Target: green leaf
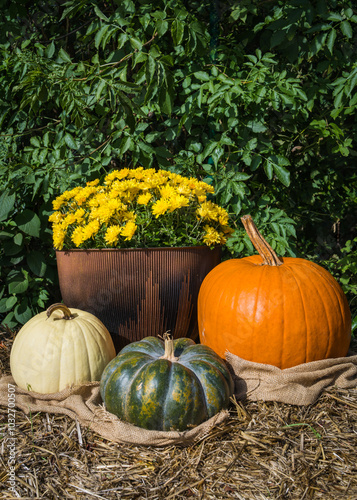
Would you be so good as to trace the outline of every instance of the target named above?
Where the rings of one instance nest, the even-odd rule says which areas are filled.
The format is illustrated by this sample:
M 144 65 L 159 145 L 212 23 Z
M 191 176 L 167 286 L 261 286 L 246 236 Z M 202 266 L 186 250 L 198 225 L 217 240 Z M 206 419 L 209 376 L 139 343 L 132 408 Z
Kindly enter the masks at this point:
M 313 54 L 317 54 L 323 47 L 325 43 L 327 37 L 327 33 L 318 33 L 311 43 L 311 47 Z
M 158 36 L 160 37 L 164 35 L 168 29 L 169 26 L 167 21 L 159 19 L 156 24 Z
M 117 41 L 118 49 L 121 49 L 125 43 L 128 39 L 128 35 L 125 33 L 121 33 L 118 37 Z
M 150 84 L 153 79 L 155 73 L 156 67 L 156 62 L 154 58 L 150 55 L 149 55 L 146 62 L 145 68 L 146 80 L 147 84 Z
M 173 103 L 173 97 L 172 88 L 168 88 L 164 86 L 163 86 L 160 91 L 159 98 L 160 107 L 165 114 L 171 115 Z
M 352 331 L 353 335 L 355 333 L 357 333 L 357 314 L 352 320 Z
M 197 162 L 201 163 L 205 158 L 211 154 L 214 149 L 218 146 L 218 142 L 209 142 L 205 147 L 203 151 L 200 155 L 197 156 Z
M 27 297 L 23 297 L 21 303 L 16 306 L 14 310 L 14 314 L 16 319 L 20 324 L 24 324 L 31 319 L 32 315 L 31 309 L 30 308 L 28 304 L 28 300 Z
M 20 246 L 22 245 L 23 239 L 23 234 L 19 232 L 20 233 L 18 233 L 14 236 L 13 240 L 15 244 L 15 245 Z
M 108 22 L 109 20 L 109 18 L 101 11 L 97 5 L 95 5 L 94 8 L 94 10 L 97 16 L 102 20 Z
M 33 136 L 33 137 L 30 138 L 30 142 L 34 147 L 39 148 L 40 148 L 41 145 L 39 140 L 38 137 Z
M 110 27 L 110 25 L 106 24 L 104 24 L 96 34 L 95 37 L 95 45 L 96 49 L 98 49 L 102 40 Z
M 223 155 L 224 154 L 224 150 L 222 147 L 218 146 L 212 152 L 211 156 L 215 165 L 217 166 L 220 159 Z
M 64 138 L 66 144 L 69 148 L 74 149 L 78 149 L 78 146 L 74 139 L 70 134 L 66 133 L 65 137 Z
M 147 88 L 147 89 L 144 100 L 145 104 L 151 101 L 158 91 L 158 84 L 157 79 L 152 79 Z
M 252 177 L 251 175 L 247 174 L 244 172 L 236 172 L 232 177 L 235 181 L 240 182 L 245 181 Z
M 0 221 L 6 220 L 13 209 L 15 204 L 16 197 L 15 193 L 10 194 L 10 190 L 5 190 L 0 196 Z
M 17 302 L 17 297 L 14 295 L 13 295 L 6 299 L 5 300 L 5 305 L 6 309 L 4 311 L 0 311 L 3 312 L 8 311 L 12 309 L 15 305 Z
M 5 239 L 12 238 L 13 237 L 13 233 L 6 231 L 0 231 L 0 241 L 1 239 Z
M 8 290 L 9 294 L 20 294 L 26 292 L 28 288 L 29 283 L 27 277 L 26 279 L 23 275 L 19 275 L 15 277 L 10 279 L 8 283 Z
M 331 21 L 337 22 L 342 21 L 343 18 L 342 18 L 341 14 L 335 12 L 331 12 L 333 13 L 330 13 L 327 19 Z
M 171 33 L 174 45 L 175 46 L 179 46 L 183 38 L 185 25 L 182 21 L 178 19 L 174 19 L 174 20 L 171 27 Z
M 333 53 L 333 48 L 337 35 L 336 29 L 332 28 L 328 36 L 327 41 L 327 46 L 331 54 Z
M 48 45 L 48 46 L 45 52 L 46 57 L 51 59 L 54 54 L 55 50 L 55 45 L 53 41 Z
M 274 163 L 273 166 L 274 171 L 276 175 L 280 182 L 286 186 L 289 186 L 290 184 L 290 172 L 280 165 Z
M 77 9 L 77 4 L 75 3 L 71 5 L 70 2 L 68 2 L 66 3 L 70 5 L 69 6 L 65 8 L 60 19 L 60 22 L 68 17 L 70 13 L 71 13 Z
M 12 256 L 18 254 L 23 248 L 23 244 L 19 245 L 18 245 L 14 242 L 14 238 L 10 240 L 6 240 L 2 242 L 2 248 L 6 256 Z
M 277 31 L 273 32 L 270 42 L 270 49 L 271 49 L 279 45 L 284 41 L 285 43 L 286 39 L 286 31 L 280 30 L 281 31 Z
M 351 25 L 348 21 L 344 20 L 340 25 L 341 30 L 344 35 L 348 38 L 352 38 L 353 34 L 353 31 Z
M 29 209 L 26 209 L 21 212 L 15 217 L 15 221 L 19 229 L 24 232 L 24 233 L 34 237 L 39 237 L 40 233 L 41 223 L 39 218 L 36 213 Z
M 272 163 L 268 160 L 267 159 L 264 163 L 264 170 L 269 180 L 271 180 L 273 177 L 273 167 Z
M 208 73 L 203 71 L 198 71 L 194 73 L 194 75 L 198 80 L 203 81 L 209 81 L 210 79 L 210 77 Z
M 252 120 L 247 123 L 247 127 L 251 129 L 253 133 L 261 133 L 266 131 L 267 130 L 267 126 L 263 123 L 263 121 Z
M 0 301 L 0 313 L 4 313 L 8 311 L 9 310 L 6 305 L 8 299 L 6 298 L 1 298 Z
M 31 271 L 37 276 L 42 277 L 46 274 L 47 266 L 45 259 L 45 258 L 41 252 L 36 250 L 32 250 L 27 256 L 27 263 Z
M 106 87 L 107 83 L 105 79 L 101 80 L 97 88 L 96 93 L 96 100 L 99 101 L 101 94 L 103 90 Z
M 5 325 L 9 328 L 11 329 L 17 326 L 17 322 L 14 319 L 14 314 L 13 312 L 9 312 L 4 319 L 3 319 L 1 324 Z
M 131 136 L 128 135 L 128 136 L 123 137 L 123 138 L 120 145 L 120 153 L 123 155 L 133 146 L 134 142 Z
M 140 40 L 134 37 L 130 37 L 129 41 L 132 47 L 136 50 L 141 50 L 143 45 Z
M 261 163 L 262 157 L 257 155 L 258 156 L 254 156 L 251 162 L 250 166 L 250 170 L 253 171 L 257 170 L 259 166 Z
M 72 61 L 68 53 L 62 48 L 59 50 L 59 54 L 58 54 L 60 58 L 61 59 L 65 62 L 70 63 L 72 63 Z

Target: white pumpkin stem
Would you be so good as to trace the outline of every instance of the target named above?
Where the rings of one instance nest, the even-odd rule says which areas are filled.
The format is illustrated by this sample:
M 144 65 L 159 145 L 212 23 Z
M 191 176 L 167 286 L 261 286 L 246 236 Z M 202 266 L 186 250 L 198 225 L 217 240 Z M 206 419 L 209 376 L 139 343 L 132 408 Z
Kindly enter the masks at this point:
M 266 241 L 258 230 L 251 216 L 249 215 L 244 215 L 241 220 L 248 235 L 252 243 L 256 249 L 259 253 L 263 260 L 263 265 L 278 266 L 282 265 L 283 263 L 282 259 L 278 257 L 274 250 L 272 248 Z
M 178 359 L 174 354 L 174 341 L 171 335 L 167 332 L 163 334 L 163 337 L 165 345 L 165 352 L 163 356 L 159 359 L 166 359 L 170 361 L 175 361 Z
M 74 318 L 70 310 L 65 304 L 60 303 L 56 303 L 52 305 L 46 310 L 47 317 L 49 318 L 54 311 L 57 310 L 61 310 L 63 314 L 63 318 L 61 319 L 69 320 Z

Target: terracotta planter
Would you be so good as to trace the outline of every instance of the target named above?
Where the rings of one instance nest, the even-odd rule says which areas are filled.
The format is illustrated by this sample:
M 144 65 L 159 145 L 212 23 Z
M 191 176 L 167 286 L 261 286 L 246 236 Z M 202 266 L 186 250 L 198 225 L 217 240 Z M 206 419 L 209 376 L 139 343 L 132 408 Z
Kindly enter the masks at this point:
M 112 335 L 117 351 L 127 344 L 147 336 L 158 336 L 169 330 L 175 338 L 188 337 L 198 341 L 197 308 L 197 299 L 200 286 L 204 278 L 221 260 L 221 248 L 216 248 L 212 250 L 205 246 L 195 247 L 165 248 L 84 250 L 56 251 L 60 288 L 63 301 L 68 307 L 74 307 L 93 313 L 104 323 Z

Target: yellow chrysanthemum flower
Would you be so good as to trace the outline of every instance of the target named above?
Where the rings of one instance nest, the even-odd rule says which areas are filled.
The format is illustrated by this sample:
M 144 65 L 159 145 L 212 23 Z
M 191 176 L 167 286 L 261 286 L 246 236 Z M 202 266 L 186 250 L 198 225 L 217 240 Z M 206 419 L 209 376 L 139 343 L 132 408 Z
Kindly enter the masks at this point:
M 76 219 L 76 222 L 82 222 L 86 213 L 86 211 L 82 208 L 80 208 L 75 211 L 74 215 Z
M 161 215 L 165 213 L 170 209 L 170 204 L 171 206 L 170 200 L 163 198 L 162 198 L 158 200 L 152 205 L 152 211 L 153 215 L 157 218 Z
M 99 220 L 99 222 L 103 224 L 107 224 L 110 220 L 119 210 L 123 209 L 123 205 L 120 200 L 116 199 L 107 199 L 97 207 L 92 208 L 90 215 L 90 218 Z
M 126 224 L 123 229 L 122 227 L 121 234 L 121 235 L 125 237 L 125 240 L 131 240 L 137 228 L 137 226 L 134 222 L 130 221 L 126 223 Z
M 87 225 L 83 227 L 83 241 L 85 241 L 88 239 L 89 239 L 97 234 L 100 228 L 100 224 L 98 220 L 92 220 L 94 221 L 90 221 Z
M 129 202 L 134 201 L 137 194 L 140 190 L 140 183 L 135 179 L 128 179 L 130 180 L 125 180 L 120 183 L 115 183 L 113 184 L 113 188 L 118 192 L 118 196 L 120 197 L 123 202 Z
M 212 227 L 207 225 L 204 226 L 205 234 L 202 240 L 206 243 L 204 244 L 210 245 L 221 244 L 223 234 L 221 234 Z
M 54 228 L 53 233 L 53 240 L 54 246 L 56 249 L 61 250 L 63 247 L 66 231 L 59 225 L 58 225 Z
M 105 242 L 109 245 L 116 245 L 118 242 L 118 238 L 121 232 L 121 227 L 117 225 L 115 225 L 108 227 L 108 228 L 105 235 Z
M 62 222 L 62 224 L 65 229 L 70 225 L 76 222 L 76 217 L 74 213 L 70 213 L 66 215 Z
M 160 194 L 162 198 L 170 198 L 176 196 L 177 192 L 175 188 L 174 187 L 167 184 L 165 185 L 164 185 L 159 188 Z
M 78 205 L 82 205 L 85 201 L 86 202 L 89 197 L 93 194 L 97 192 L 97 191 L 96 187 L 92 186 L 93 187 L 90 186 L 83 188 L 74 196 L 74 199 Z
M 52 206 L 54 210 L 58 210 L 65 204 L 66 200 L 66 199 L 64 196 L 64 195 L 66 192 L 62 195 L 58 197 L 52 202 Z
M 61 221 L 63 218 L 64 217 L 62 213 L 58 211 L 57 211 L 53 213 L 48 217 L 49 222 L 56 223 L 54 224 L 61 222 Z
M 182 207 L 189 206 L 189 199 L 186 197 L 185 196 L 176 194 L 169 198 L 170 205 L 170 209 L 168 210 L 171 212 Z
M 206 219 L 216 221 L 218 220 L 219 215 L 217 211 L 217 205 L 210 201 L 207 201 L 202 203 L 196 212 L 198 216 L 202 218 L 202 219 Z
M 148 179 L 153 175 L 155 174 L 155 169 L 144 169 L 143 167 L 139 167 L 136 169 L 134 169 L 130 171 L 129 177 L 131 177 L 141 181 L 144 180 Z
M 144 168 L 142 167 L 137 167 L 137 168 L 129 170 L 128 178 L 134 178 L 138 179 L 142 178 L 144 174 L 143 173 Z
M 120 221 L 131 221 L 135 222 L 136 220 L 137 215 L 134 212 L 126 210 L 122 210 L 124 211 L 120 212 L 119 217 Z
M 83 227 L 79 226 L 76 228 L 75 228 L 71 236 L 71 239 L 77 248 L 78 247 L 84 242 Z
M 139 195 L 137 199 L 137 203 L 141 205 L 147 205 L 150 200 L 152 197 L 153 196 L 149 193 L 146 193 Z
M 122 168 L 124 169 L 116 170 L 115 170 L 107 175 L 104 180 L 104 184 L 106 184 L 107 185 L 112 183 L 115 179 L 119 179 L 119 180 L 123 179 L 128 176 L 128 175 L 130 171 L 128 168 Z
M 189 197 L 191 195 L 191 191 L 188 185 L 183 183 L 179 185 L 176 188 L 177 193 L 182 195 L 185 196 Z
M 90 207 L 97 207 L 101 205 L 106 203 L 108 197 L 107 196 L 104 192 L 99 192 L 94 196 L 92 197 L 88 200 L 87 205 Z
M 95 180 L 87 182 L 86 185 L 87 186 L 97 186 L 99 183 L 99 179 L 95 179 Z
M 226 210 L 221 207 L 217 206 L 216 206 L 218 217 L 218 221 L 220 224 L 220 225 L 224 226 L 228 225 L 229 220 L 229 216 Z

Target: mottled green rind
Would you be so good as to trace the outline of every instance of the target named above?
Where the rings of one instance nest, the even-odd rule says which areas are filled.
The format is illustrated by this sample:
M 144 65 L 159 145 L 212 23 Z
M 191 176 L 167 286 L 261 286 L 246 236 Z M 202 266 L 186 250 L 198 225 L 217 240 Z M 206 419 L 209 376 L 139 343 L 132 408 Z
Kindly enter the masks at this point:
M 183 431 L 190 427 L 198 425 L 228 406 L 230 397 L 233 392 L 233 383 L 224 361 L 209 347 L 195 344 L 191 339 L 177 339 L 174 344 L 175 361 L 160 359 L 164 354 L 164 342 L 154 337 L 149 337 L 126 346 L 107 366 L 101 378 L 101 394 L 108 411 L 125 421 L 146 429 L 167 431 L 172 430 Z

